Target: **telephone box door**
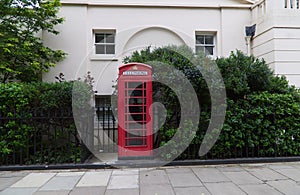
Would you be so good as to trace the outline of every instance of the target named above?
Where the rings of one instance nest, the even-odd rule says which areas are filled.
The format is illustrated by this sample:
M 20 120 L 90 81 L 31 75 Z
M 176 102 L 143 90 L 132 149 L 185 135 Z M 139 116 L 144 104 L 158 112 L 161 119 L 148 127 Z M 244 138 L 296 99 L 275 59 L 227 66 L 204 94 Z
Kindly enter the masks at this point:
M 119 159 L 134 158 L 132 157 L 138 158 L 151 157 L 153 148 L 152 111 L 151 107 L 152 101 L 152 76 L 151 67 L 145 64 L 133 63 L 124 65 L 119 68 L 118 91 L 118 153 Z

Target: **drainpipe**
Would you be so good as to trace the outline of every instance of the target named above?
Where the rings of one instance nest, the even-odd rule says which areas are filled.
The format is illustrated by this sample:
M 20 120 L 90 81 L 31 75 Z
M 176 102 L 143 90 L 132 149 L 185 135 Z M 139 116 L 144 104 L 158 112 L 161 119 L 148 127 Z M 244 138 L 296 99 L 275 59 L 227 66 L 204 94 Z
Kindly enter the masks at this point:
M 246 26 L 245 29 L 246 36 L 245 37 L 247 48 L 247 55 L 250 56 L 251 54 L 251 41 L 252 39 L 255 35 L 256 28 L 256 24 L 255 24 L 251 26 Z
M 250 56 L 251 54 L 251 43 L 250 43 L 252 36 L 247 36 L 245 37 L 247 49 L 247 55 Z

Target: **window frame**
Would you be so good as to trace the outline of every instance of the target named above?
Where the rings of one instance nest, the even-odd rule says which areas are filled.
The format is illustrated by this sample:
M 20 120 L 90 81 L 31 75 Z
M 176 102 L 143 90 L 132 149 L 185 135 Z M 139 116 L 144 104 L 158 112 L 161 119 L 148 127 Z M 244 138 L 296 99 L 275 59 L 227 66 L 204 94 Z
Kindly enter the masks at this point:
M 110 30 L 104 29 L 96 29 L 98 30 L 93 30 L 93 41 L 94 51 L 94 55 L 99 56 L 115 56 L 116 54 L 116 30 L 114 29 L 108 29 Z M 100 36 L 101 34 L 104 35 L 104 41 L 103 43 L 99 42 L 96 42 L 96 37 L 99 33 Z M 106 35 L 110 34 L 114 35 L 113 42 L 106 42 L 107 38 Z M 104 46 L 104 53 L 97 53 L 97 46 Z M 107 47 L 105 46 L 113 46 L 114 52 L 112 53 L 108 53 L 107 51 Z
M 203 51 L 206 55 L 212 57 L 216 56 L 216 39 L 217 41 L 216 36 L 217 33 L 215 31 L 211 32 L 196 31 L 195 34 L 195 50 L 196 54 L 198 52 L 197 47 L 202 47 L 204 48 Z M 213 44 L 206 44 L 205 42 L 206 38 L 205 37 L 207 36 L 211 36 L 213 41 Z M 204 36 L 204 43 L 197 43 L 197 36 Z M 214 48 L 212 50 L 213 53 L 212 54 L 208 54 L 206 51 L 206 47 L 210 47 Z

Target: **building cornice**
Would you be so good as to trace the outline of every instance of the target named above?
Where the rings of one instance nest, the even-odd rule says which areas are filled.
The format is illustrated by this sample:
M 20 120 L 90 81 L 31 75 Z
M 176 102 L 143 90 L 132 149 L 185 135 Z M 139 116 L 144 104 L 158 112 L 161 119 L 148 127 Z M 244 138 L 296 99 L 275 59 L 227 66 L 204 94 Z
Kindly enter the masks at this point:
M 92 6 L 111 7 L 142 7 L 161 8 L 193 8 L 197 9 L 202 8 L 215 8 L 213 9 L 220 8 L 228 8 L 245 9 L 249 9 L 254 5 L 246 4 L 220 4 L 216 5 L 202 4 L 182 4 L 162 3 L 121 3 L 91 2 L 75 1 L 71 1 L 61 0 L 61 4 L 64 5 L 81 5 Z

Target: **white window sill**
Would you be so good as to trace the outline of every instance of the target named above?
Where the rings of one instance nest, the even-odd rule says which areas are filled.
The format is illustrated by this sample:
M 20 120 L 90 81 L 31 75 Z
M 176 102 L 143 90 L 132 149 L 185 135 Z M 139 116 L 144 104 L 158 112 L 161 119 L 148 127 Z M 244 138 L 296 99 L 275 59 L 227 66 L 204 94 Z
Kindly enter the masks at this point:
M 118 61 L 118 58 L 115 57 L 115 55 L 94 55 L 90 57 L 90 60 L 93 61 Z

